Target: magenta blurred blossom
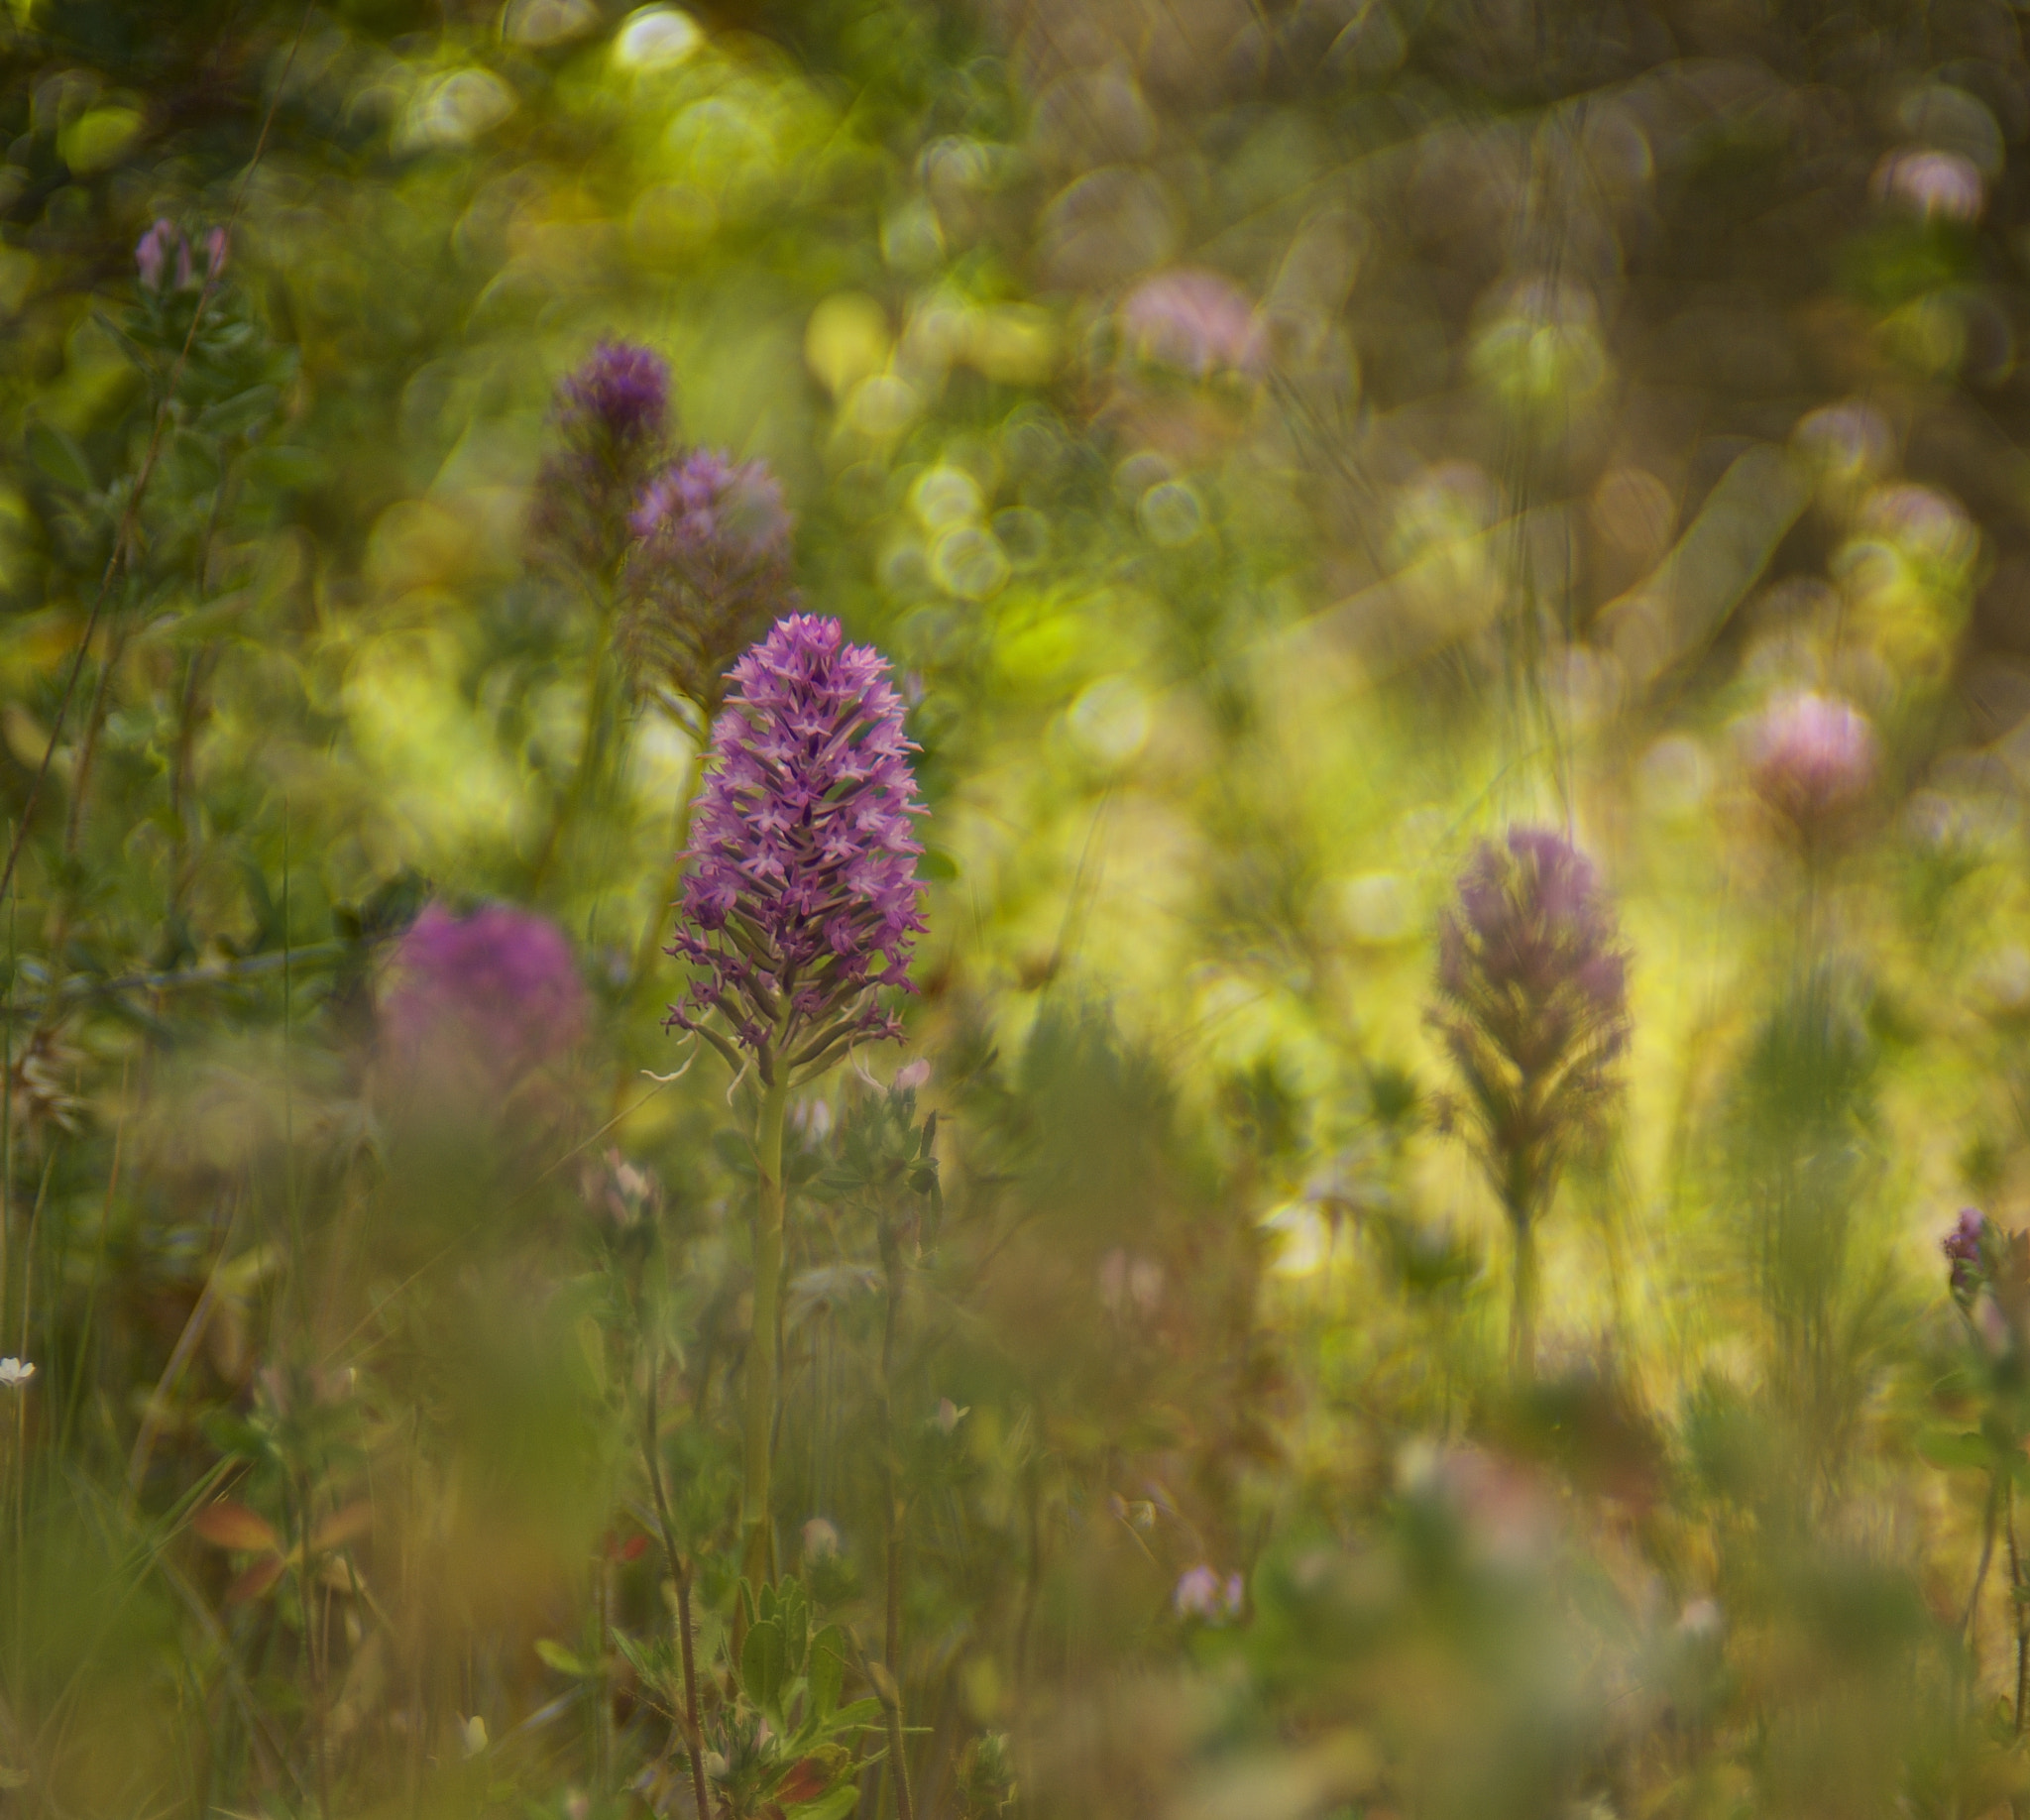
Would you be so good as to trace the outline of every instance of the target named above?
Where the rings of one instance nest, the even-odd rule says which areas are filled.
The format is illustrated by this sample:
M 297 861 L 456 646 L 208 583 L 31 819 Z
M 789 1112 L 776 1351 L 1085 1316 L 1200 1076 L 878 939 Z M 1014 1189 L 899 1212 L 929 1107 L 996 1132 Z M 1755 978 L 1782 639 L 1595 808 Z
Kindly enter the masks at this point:
M 1203 269 L 1180 268 L 1148 278 L 1133 290 L 1120 308 L 1120 321 L 1129 345 L 1140 358 L 1204 379 L 1221 369 L 1254 375 L 1265 363 L 1266 349 L 1261 322 L 1248 296 L 1230 279 Z
M 923 931 L 912 818 L 920 813 L 900 703 L 876 650 L 847 643 L 837 620 L 793 615 L 784 619 L 733 668 L 733 698 L 714 726 L 711 772 L 697 802 L 674 956 L 690 962 L 698 973 L 687 999 L 671 1009 L 670 1023 L 703 1034 L 730 1058 L 747 1050 L 770 1085 L 778 1069 L 817 1072 L 855 1041 L 901 1038 L 900 1020 L 876 1003 L 877 986 L 911 988 L 907 968 L 915 935 Z
M 569 944 L 556 926 L 537 914 L 503 904 L 489 904 L 462 916 L 434 902 L 418 916 L 396 947 L 380 1009 L 382 1059 L 395 1089 L 431 1105 L 471 1112 L 496 1111 L 535 1075 L 569 1055 L 586 1036 L 588 1002 Z
M 1482 843 L 1458 883 L 1457 902 L 1441 921 L 1437 977 L 1439 1003 L 1430 1015 L 1467 1087 L 1488 1175 L 1514 1219 L 1524 1223 L 1542 1208 L 1570 1148 L 1594 1134 L 1614 1091 L 1613 1067 L 1630 1040 L 1625 954 L 1610 899 L 1591 861 L 1557 831 L 1518 826 L 1500 844 Z
M 1862 800 L 1873 785 L 1878 763 L 1877 739 L 1865 716 L 1842 699 L 1807 691 L 1791 691 L 1776 698 L 1748 725 L 1748 763 L 1751 783 L 1759 796 L 1805 832 L 1817 832 Z
M 1222 1576 L 1211 1565 L 1201 1562 L 1186 1570 L 1178 1581 L 1173 1597 L 1174 1610 L 1181 1617 L 1215 1625 L 1230 1622 L 1240 1615 L 1244 1601 L 1244 1582 L 1238 1571 Z

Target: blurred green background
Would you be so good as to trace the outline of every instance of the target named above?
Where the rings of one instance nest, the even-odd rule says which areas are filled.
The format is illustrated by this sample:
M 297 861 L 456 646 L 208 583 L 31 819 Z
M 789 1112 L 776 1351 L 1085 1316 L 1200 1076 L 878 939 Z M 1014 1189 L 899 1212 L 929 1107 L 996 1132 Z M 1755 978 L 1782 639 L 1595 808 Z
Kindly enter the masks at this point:
M 2003 0 L 908 0 L 739 4 L 12 0 L 0 17 L 0 804 L 9 843 L 0 1344 L 37 1373 L 0 1394 L 0 1802 L 22 1814 L 695 1813 L 668 1641 L 692 1572 L 716 1803 L 725 1814 L 1168 1817 L 1997 1814 L 2026 1799 L 2025 1309 L 1951 1292 L 1938 1245 L 1967 1201 L 2005 1232 L 2030 1198 L 2030 458 L 2029 59 Z M 795 1751 L 738 1652 L 734 1516 L 753 1163 L 724 1068 L 662 1029 L 697 715 L 644 694 L 618 713 L 611 788 L 583 790 L 600 623 L 529 541 L 560 381 L 614 336 L 668 359 L 681 443 L 768 462 L 793 512 L 801 600 L 891 659 L 917 743 L 927 889 L 906 1054 L 864 1052 L 796 1106 L 775 1522 L 782 1564 L 848 1644 L 847 1695 L 897 1699 L 906 1796 L 884 1729 Z M 1567 827 L 1607 880 L 1632 959 L 1624 1103 L 1544 1218 L 1537 1373 L 1507 1369 L 1510 1253 L 1429 1010 L 1438 923 L 1477 843 L 1518 822 Z M 396 944 L 424 902 L 521 904 L 567 935 L 594 1016 L 546 1097 L 447 1129 L 411 1129 L 374 1058 Z M 1757 782 L 1758 728 L 1801 691 L 1851 703 L 1877 742 L 1865 785 L 1815 833 Z M 639 1450 L 643 1401 L 670 1498 L 679 1571 Z M 169 269 L 147 283 L 135 247 L 163 219 Z M 899 1172 L 922 1141 L 938 1193 Z

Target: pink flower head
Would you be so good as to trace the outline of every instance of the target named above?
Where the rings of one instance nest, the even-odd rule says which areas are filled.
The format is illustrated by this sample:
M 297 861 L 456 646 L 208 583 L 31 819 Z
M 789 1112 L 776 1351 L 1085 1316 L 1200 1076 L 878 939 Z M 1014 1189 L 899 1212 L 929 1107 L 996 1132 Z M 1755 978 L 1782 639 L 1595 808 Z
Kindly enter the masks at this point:
M 1806 832 L 1818 830 L 1864 799 L 1874 781 L 1878 759 L 1877 740 L 1867 718 L 1843 699 L 1796 690 L 1775 698 L 1750 725 L 1748 737 L 1748 764 L 1751 784 L 1764 801 Z
M 535 1075 L 574 1050 L 586 1034 L 587 999 L 569 945 L 554 924 L 531 912 L 497 903 L 461 916 L 434 902 L 418 916 L 398 945 L 381 1005 L 380 1036 L 384 1065 L 400 1094 L 468 1112 L 495 1112 Z
M 137 270 L 143 289 L 161 292 L 166 275 L 172 271 L 175 289 L 196 289 L 202 282 L 195 274 L 191 242 L 169 218 L 159 218 L 144 234 L 136 248 Z M 217 225 L 203 236 L 206 276 L 215 277 L 223 273 L 226 263 L 229 243 L 226 228 Z
M 1238 1571 L 1222 1577 L 1210 1564 L 1200 1562 L 1189 1569 L 1180 1578 L 1173 1595 L 1173 1607 L 1180 1617 L 1214 1625 L 1230 1622 L 1240 1615 L 1244 1601 L 1244 1582 Z
M 157 292 L 163 287 L 163 281 L 169 257 L 175 248 L 179 238 L 172 222 L 166 218 L 159 218 L 142 236 L 136 248 L 136 261 L 142 287 Z
M 713 767 L 697 804 L 673 956 L 690 961 L 698 975 L 685 1002 L 671 1008 L 670 1023 L 705 1035 L 730 1058 L 751 1051 L 766 1083 L 783 1068 L 809 1079 L 856 1040 L 900 1039 L 900 1021 L 876 1003 L 877 986 L 911 988 L 907 968 L 915 935 L 923 931 L 912 818 L 920 813 L 900 701 L 888 681 L 888 665 L 872 647 L 848 644 L 837 620 L 791 614 L 733 667 L 732 700 L 713 727 Z
M 1251 301 L 1235 284 L 1216 272 L 1182 267 L 1147 279 L 1130 293 L 1120 310 L 1120 322 L 1129 347 L 1143 360 L 1180 371 L 1201 380 L 1222 369 L 1253 375 L 1264 365 L 1265 347 L 1261 325 Z
M 1877 169 L 1872 186 L 1878 198 L 1908 208 L 1928 220 L 1938 218 L 1959 222 L 1974 222 L 1985 208 L 1984 182 L 1978 169 L 1961 154 L 1927 149 L 1907 149 L 1889 154 Z
M 1983 1252 L 1986 1233 L 1986 1218 L 1979 1209 L 1969 1207 L 1962 1210 L 1956 1227 L 1942 1242 L 1942 1249 L 1950 1265 L 1950 1284 L 1954 1295 L 1964 1301 L 1970 1300 L 1977 1291 L 1985 1275 Z

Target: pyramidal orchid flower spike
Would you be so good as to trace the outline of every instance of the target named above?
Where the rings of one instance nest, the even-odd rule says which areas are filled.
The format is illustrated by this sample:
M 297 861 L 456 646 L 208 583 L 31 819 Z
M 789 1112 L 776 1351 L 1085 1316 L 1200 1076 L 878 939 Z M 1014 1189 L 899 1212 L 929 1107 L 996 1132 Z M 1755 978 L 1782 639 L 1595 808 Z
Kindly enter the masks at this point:
M 529 535 L 537 552 L 611 584 L 635 540 L 628 519 L 643 486 L 666 457 L 673 381 L 666 361 L 649 348 L 625 341 L 606 340 L 558 385 L 551 411 L 557 446 L 538 467 Z
M 634 670 L 656 674 L 710 721 L 721 705 L 728 666 L 771 622 L 794 609 L 790 514 L 784 506 L 781 487 L 764 461 L 733 465 L 724 453 L 698 449 L 664 466 L 645 484 L 628 522 L 636 541 L 623 573 L 621 644 Z
M 814 1078 L 857 1042 L 900 1038 L 900 1022 L 877 1002 L 879 987 L 910 988 L 907 969 L 915 936 L 923 931 L 912 822 L 918 806 L 901 702 L 875 649 L 846 642 L 837 620 L 791 614 L 733 666 L 731 701 L 714 723 L 711 771 L 693 813 L 679 928 L 669 953 L 692 964 L 695 983 L 667 1020 L 710 1043 L 741 1078 L 751 1065 L 761 1083 L 752 1136 L 757 1188 L 750 1206 L 753 1278 L 743 1432 L 742 1574 L 756 1588 L 772 1581 L 775 1561 L 771 1485 L 779 1311 L 787 1197 L 782 1158 L 789 1088 Z
M 875 649 L 846 642 L 837 620 L 792 614 L 734 665 L 732 700 L 713 728 L 713 768 L 695 809 L 679 931 L 669 953 L 692 964 L 698 975 L 686 1000 L 671 1008 L 669 1023 L 707 1038 L 735 1068 L 750 1057 L 765 1086 L 813 1077 L 857 1041 L 900 1040 L 901 1022 L 877 1002 L 877 987 L 911 988 L 907 969 L 915 936 L 923 931 L 913 818 L 920 814 L 900 700 Z
M 1612 905 L 1593 865 L 1565 837 L 1549 829 L 1519 827 L 1498 844 L 1482 844 L 1459 881 L 1457 898 L 1440 927 L 1436 1005 L 1428 1015 L 1466 1089 L 1475 1146 L 1517 1236 L 1517 1271 L 1512 1352 L 1520 1376 L 1533 1371 L 1534 1229 L 1571 1155 L 1599 1137 L 1618 1088 L 1616 1066 L 1630 1039 L 1625 958 Z

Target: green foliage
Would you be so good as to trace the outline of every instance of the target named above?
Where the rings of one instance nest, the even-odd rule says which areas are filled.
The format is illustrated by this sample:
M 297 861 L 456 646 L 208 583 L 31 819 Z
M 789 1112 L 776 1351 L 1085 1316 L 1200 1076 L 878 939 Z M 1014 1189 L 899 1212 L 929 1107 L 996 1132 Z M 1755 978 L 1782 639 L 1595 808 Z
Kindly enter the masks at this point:
M 2008 9 L 1478 8 L 1460 0 L 740 4 L 15 0 L 0 11 L 0 1790 L 25 1813 L 660 1815 L 697 1819 L 1989 1814 L 2024 1802 L 2030 1472 L 2030 840 L 2025 833 L 2024 140 L 2030 65 Z M 628 497 L 601 497 L 615 546 L 574 567 L 542 526 L 593 495 L 557 387 L 611 337 L 669 364 L 671 447 L 768 463 L 793 516 L 797 599 L 891 659 L 916 748 L 925 917 L 901 1054 L 864 1044 L 783 1102 L 780 1318 L 754 1289 L 776 1159 L 756 1085 L 664 1028 L 684 970 L 665 955 L 716 678 L 645 679 L 623 611 Z M 1432 1028 L 1436 936 L 1475 845 L 1519 823 L 1562 828 L 1600 868 L 1631 956 L 1624 1113 L 1560 1169 L 1531 1166 L 1527 1266 L 1475 1156 L 1522 1154 L 1506 1103 Z M 407 1018 L 416 920 L 499 903 L 548 920 L 570 978 L 486 973 L 449 1049 Z M 1771 755 L 1769 714 L 1805 693 L 1849 704 L 1873 745 Z M 1502 1362 L 1519 1270 L 1541 1270 L 1535 1373 Z M 1552 1095 L 1556 1005 L 1509 1057 Z M 1970 1196 L 1988 1220 L 1951 1278 L 1937 1243 Z M 743 1578 L 742 1485 L 771 1485 Z M 781 1391 L 743 1431 L 744 1391 L 774 1359 Z

